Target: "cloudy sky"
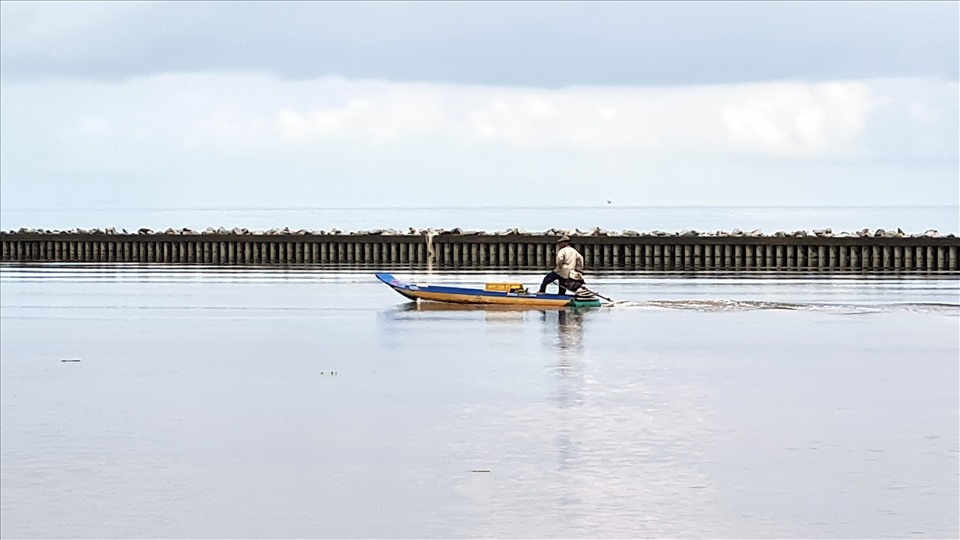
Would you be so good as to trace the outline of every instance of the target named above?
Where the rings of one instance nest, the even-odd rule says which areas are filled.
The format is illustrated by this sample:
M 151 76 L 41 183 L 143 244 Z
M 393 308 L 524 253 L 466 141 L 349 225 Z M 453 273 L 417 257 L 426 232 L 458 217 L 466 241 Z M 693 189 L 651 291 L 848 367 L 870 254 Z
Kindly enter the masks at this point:
M 131 3 L 3 2 L 0 8 L 0 203 L 3 209 L 553 205 L 604 204 L 608 199 L 623 205 L 849 205 L 958 204 L 960 15 L 957 2 L 451 3 Z

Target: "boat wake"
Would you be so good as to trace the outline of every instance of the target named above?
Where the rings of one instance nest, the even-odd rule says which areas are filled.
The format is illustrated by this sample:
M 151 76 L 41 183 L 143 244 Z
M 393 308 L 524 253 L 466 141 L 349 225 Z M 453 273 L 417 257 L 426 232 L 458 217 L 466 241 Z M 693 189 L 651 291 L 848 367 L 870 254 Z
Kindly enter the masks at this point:
M 741 300 L 658 300 L 636 301 L 617 301 L 606 305 L 616 308 L 664 309 L 709 312 L 729 312 L 770 310 L 793 311 L 814 311 L 844 314 L 861 314 L 895 312 L 908 312 L 927 313 L 960 316 L 960 303 L 903 303 L 857 304 L 805 303 L 791 303 L 767 301 Z

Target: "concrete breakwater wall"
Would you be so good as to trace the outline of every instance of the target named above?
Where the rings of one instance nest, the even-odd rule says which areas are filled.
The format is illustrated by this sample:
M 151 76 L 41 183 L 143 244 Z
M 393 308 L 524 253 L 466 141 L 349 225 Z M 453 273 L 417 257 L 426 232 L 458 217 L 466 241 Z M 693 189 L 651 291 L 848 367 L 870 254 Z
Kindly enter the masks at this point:
M 136 233 L 105 231 L 49 231 L 27 230 L 0 233 L 3 262 L 58 262 L 157 263 L 231 265 L 316 265 L 331 264 L 435 266 L 450 270 L 484 267 L 527 269 L 546 269 L 553 266 L 557 236 L 571 231 L 550 230 L 544 233 L 525 233 L 514 230 L 493 234 L 457 231 L 365 231 L 353 233 L 273 230 L 265 233 L 251 233 L 243 229 L 206 231 L 172 230 L 157 233 L 144 229 Z M 766 234 L 733 232 L 729 233 L 612 233 L 596 230 L 578 235 L 572 231 L 572 244 L 583 254 L 588 271 L 631 270 L 675 272 L 722 271 L 825 272 L 848 273 L 927 273 L 960 275 L 960 239 L 952 234 L 941 238 L 934 230 L 920 235 L 874 231 L 835 235 L 829 231 Z

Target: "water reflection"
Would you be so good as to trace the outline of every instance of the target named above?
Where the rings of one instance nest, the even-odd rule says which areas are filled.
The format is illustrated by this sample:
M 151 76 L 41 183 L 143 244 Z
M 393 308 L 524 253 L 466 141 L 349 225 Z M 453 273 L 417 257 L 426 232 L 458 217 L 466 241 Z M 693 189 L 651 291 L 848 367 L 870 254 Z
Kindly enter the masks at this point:
M 704 469 L 704 454 L 711 446 L 709 409 L 704 388 L 677 372 L 684 364 L 669 354 L 649 354 L 616 346 L 619 336 L 610 335 L 608 309 L 533 309 L 510 306 L 480 306 L 422 302 L 399 305 L 383 313 L 390 321 L 390 350 L 402 350 L 415 341 L 420 352 L 454 356 L 452 347 L 472 351 L 471 364 L 456 369 L 471 370 L 479 390 L 456 407 L 456 420 L 436 427 L 436 439 L 447 443 L 444 455 L 469 457 L 471 467 L 492 471 L 480 477 L 466 474 L 455 486 L 463 505 L 454 510 L 463 516 L 468 536 L 536 536 L 543 531 L 562 531 L 574 536 L 683 536 L 682 522 L 709 523 L 714 484 Z M 526 523 L 530 528 L 513 529 L 508 523 Z M 674 514 L 681 517 L 675 527 L 670 520 Z M 516 374 L 511 379 L 500 376 L 508 372 Z
M 558 313 L 558 345 L 561 350 L 566 350 L 578 351 L 582 349 L 583 345 L 583 328 L 584 312 L 577 310 L 573 311 L 562 311 Z
M 556 313 L 556 358 L 552 365 L 557 384 L 551 398 L 561 415 L 564 410 L 578 408 L 584 405 L 586 386 L 584 378 L 583 337 L 584 312 L 577 310 L 566 310 Z M 569 422 L 562 422 L 558 427 L 555 439 L 557 454 L 557 467 L 559 471 L 571 471 L 581 460 L 581 439 Z M 568 482 L 560 482 L 557 504 L 563 508 L 579 504 L 580 500 L 575 486 L 570 486 Z M 543 321 L 552 318 L 552 314 L 543 312 Z
M 526 306 L 503 305 L 489 304 L 462 304 L 438 302 L 408 302 L 397 307 L 398 311 L 442 312 L 520 312 L 528 313 L 539 311 L 545 313 L 547 310 L 552 311 L 562 311 L 567 308 L 561 307 L 537 307 L 536 309 Z
M 433 302 L 408 302 L 384 311 L 384 315 L 392 319 L 407 319 L 409 314 L 418 319 L 429 320 L 438 320 L 435 316 L 417 317 L 418 313 L 440 315 L 439 319 L 452 320 L 463 319 L 462 315 L 482 314 L 484 321 L 491 324 L 504 323 L 517 323 L 517 329 L 521 327 L 523 322 L 535 316 L 541 323 L 542 332 L 549 338 L 543 344 L 549 349 L 556 349 L 560 354 L 561 362 L 569 362 L 571 356 L 581 353 L 583 349 L 584 321 L 590 311 L 597 308 L 574 309 L 559 307 L 538 307 L 534 309 L 525 306 L 460 304 Z M 562 370 L 567 369 L 563 364 L 556 368 Z M 445 313 L 451 317 L 444 317 Z

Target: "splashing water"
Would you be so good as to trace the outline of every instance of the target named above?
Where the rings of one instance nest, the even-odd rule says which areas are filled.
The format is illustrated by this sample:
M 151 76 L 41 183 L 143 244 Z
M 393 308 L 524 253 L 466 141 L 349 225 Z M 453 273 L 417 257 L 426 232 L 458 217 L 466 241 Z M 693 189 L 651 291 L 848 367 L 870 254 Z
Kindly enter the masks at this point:
M 699 300 L 655 300 L 637 301 L 621 300 L 606 304 L 608 307 L 625 308 L 686 310 L 706 312 L 773 310 L 834 312 L 840 314 L 860 314 L 902 311 L 960 316 L 960 303 L 901 303 L 867 304 L 792 303 L 768 301 L 720 299 L 714 300 Z

